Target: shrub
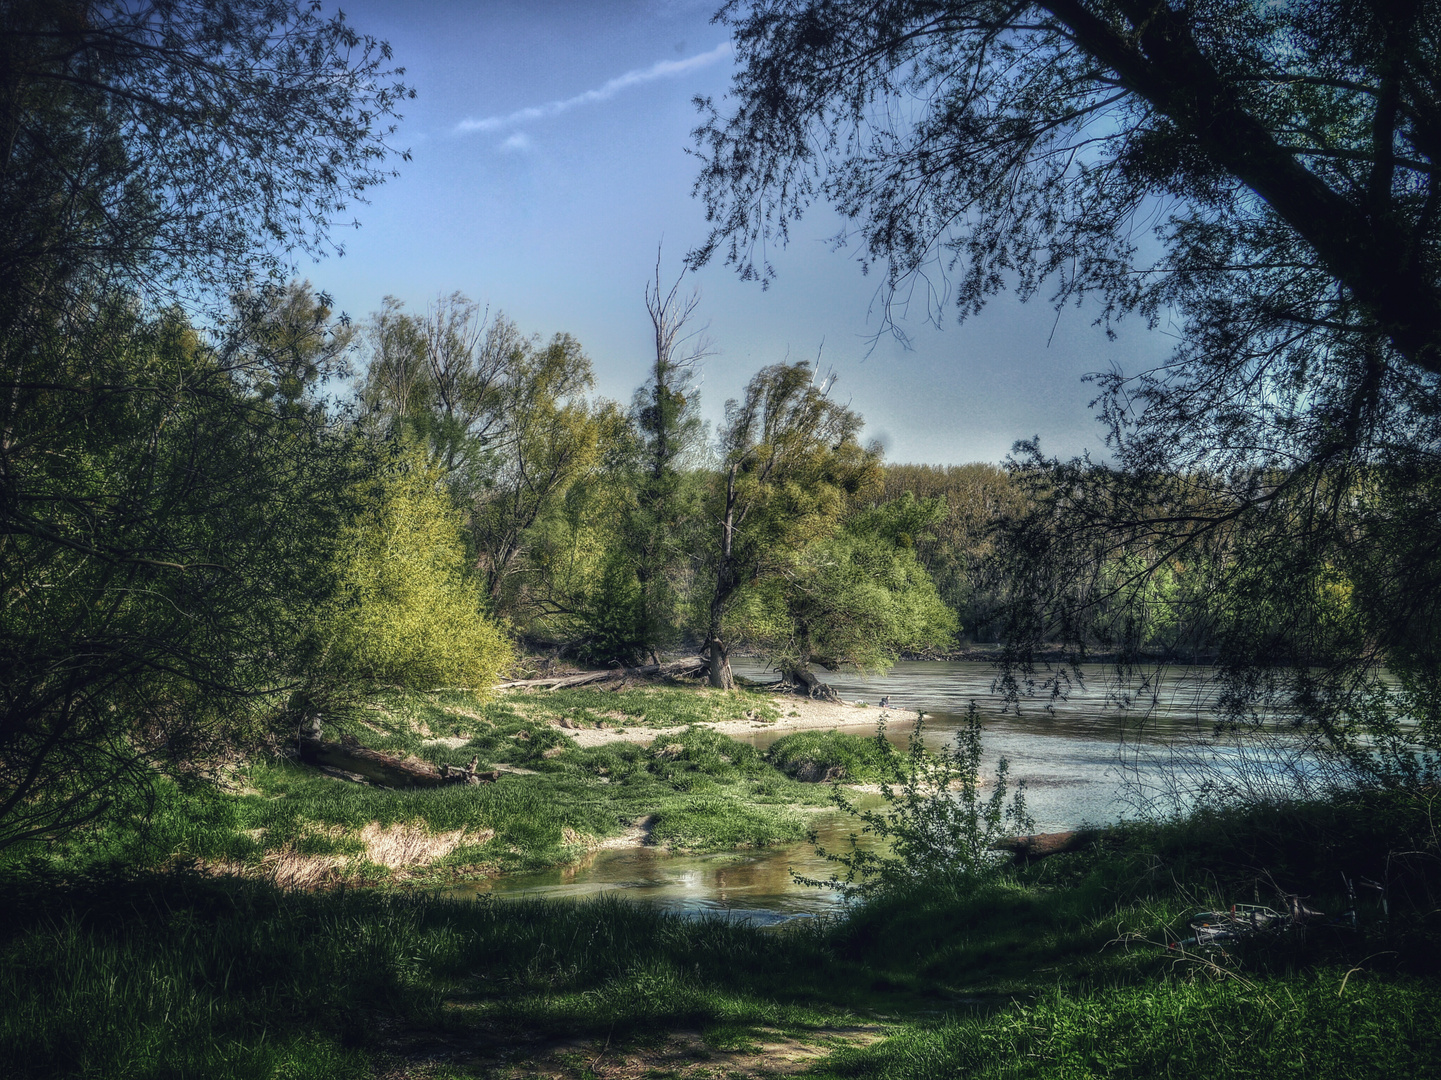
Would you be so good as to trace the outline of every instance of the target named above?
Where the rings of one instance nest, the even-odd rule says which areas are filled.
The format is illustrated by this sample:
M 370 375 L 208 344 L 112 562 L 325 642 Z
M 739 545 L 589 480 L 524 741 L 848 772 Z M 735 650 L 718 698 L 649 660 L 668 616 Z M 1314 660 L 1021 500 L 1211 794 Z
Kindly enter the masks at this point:
M 993 790 L 984 799 L 980 792 L 981 726 L 978 710 L 973 701 L 968 708 L 965 726 L 957 731 L 954 743 L 930 752 L 923 745 L 924 720 L 917 718 L 904 755 L 896 752 L 885 739 L 885 721 L 881 721 L 873 744 L 884 757 L 887 777 L 880 785 L 885 807 L 860 810 L 838 785 L 833 791 L 834 804 L 863 823 L 859 835 L 852 834 L 850 851 L 831 852 L 816 844 L 819 855 L 845 869 L 843 874 L 820 880 L 796 877 L 803 884 L 834 888 L 849 896 L 870 896 L 940 875 L 978 881 L 991 877 L 1000 863 L 989 846 L 1008 830 L 1030 831 L 1034 825 L 1025 809 L 1023 785 L 1018 784 L 1009 801 L 1008 761 L 1000 758 Z M 858 836 L 874 836 L 877 845 L 861 846 Z
M 340 598 L 323 619 L 328 659 L 339 672 L 367 680 L 417 688 L 460 684 L 484 692 L 511 658 L 510 646 L 495 623 L 482 614 L 479 584 L 466 573 L 460 518 L 441 486 L 439 473 L 416 446 L 401 449 L 379 475 L 363 485 L 364 510 L 342 537 L 339 560 Z

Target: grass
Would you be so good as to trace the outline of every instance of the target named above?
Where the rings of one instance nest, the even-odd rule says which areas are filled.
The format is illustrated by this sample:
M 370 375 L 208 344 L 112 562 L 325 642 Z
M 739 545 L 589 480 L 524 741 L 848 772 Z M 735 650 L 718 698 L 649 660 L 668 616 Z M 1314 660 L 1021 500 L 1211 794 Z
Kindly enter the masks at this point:
M 542 1066 L 582 1078 L 605 1047 L 671 1075 L 698 1076 L 720 1056 L 728 1071 L 752 1049 L 781 1038 L 818 1047 L 813 1077 L 1292 1077 L 1433 1076 L 1441 1074 L 1441 995 L 1437 995 L 1436 857 L 1401 859 L 1400 853 L 1429 851 L 1425 807 L 1374 798 L 1350 802 L 1205 815 L 1182 823 L 1125 829 L 1099 850 L 1054 858 L 983 881 L 938 877 L 864 904 L 843 919 L 802 922 L 772 933 L 724 920 L 684 920 L 616 900 L 574 904 L 456 900 L 401 890 L 282 891 L 265 881 L 208 878 L 183 865 L 161 874 L 67 874 L 54 863 L 12 867 L 0 886 L 0 1060 L 19 1062 L 16 1077 L 519 1076 Z M 1391 863 L 1389 913 L 1363 899 L 1356 931 L 1320 929 L 1200 952 L 1167 950 L 1196 907 L 1250 898 L 1261 852 L 1276 884 L 1309 892 L 1312 904 L 1338 911 L 1340 870 L 1365 874 Z M 867 1028 L 888 1037 L 864 1047 L 845 1033 Z M 671 1052 L 681 1036 L 691 1039 L 689 1057 Z
M 814 979 L 820 946 L 797 939 L 778 952 L 772 939 L 736 923 L 677 920 L 622 901 L 573 905 L 475 903 L 393 892 L 283 893 L 264 883 L 208 879 L 184 872 L 122 880 L 106 877 L 63 886 L 53 880 L 12 881 L 4 899 L 11 914 L 0 949 L 0 1046 L 21 1077 L 348 1077 L 369 1075 L 376 1060 L 432 1036 L 463 1032 L 477 1053 L 507 1045 L 522 1034 L 529 1040 L 588 1034 L 626 1038 L 660 1024 L 713 1026 L 722 1039 L 757 1024 L 800 1030 L 819 1028 L 846 1014 L 845 994 Z
M 279 757 L 254 760 L 233 770 L 224 789 L 159 782 L 149 819 L 111 822 L 43 848 L 46 858 L 75 872 L 93 863 L 153 866 L 189 859 L 294 885 L 411 883 L 434 884 L 490 873 L 530 870 L 566 863 L 645 819 L 651 843 L 679 850 L 703 852 L 802 840 L 807 826 L 797 807 L 823 808 L 828 798 L 823 787 L 795 782 L 749 745 L 697 725 L 659 736 L 648 746 L 624 741 L 583 749 L 554 720 L 581 729 L 589 716 L 614 726 L 616 713 L 638 708 L 625 722 L 671 728 L 693 719 L 727 719 L 776 710 L 758 695 L 662 687 L 613 692 L 582 689 L 559 693 L 511 693 L 483 703 L 464 691 L 386 696 L 329 720 L 326 737 L 353 736 L 367 746 L 461 767 L 477 757 L 482 771 L 498 764 L 521 770 L 488 785 L 397 792 L 344 782 Z
M 1407 979 L 1367 982 L 1336 993 L 1344 973 L 1321 969 L 1306 976 L 1250 982 L 1175 979 L 1077 994 L 1054 988 L 998 1014 L 950 1019 L 934 1027 L 910 1029 L 878 1046 L 839 1053 L 814 1076 L 921 1080 L 939 1076 L 996 1077 L 1221 1077 L 1259 1080 L 1436 1076 L 1441 1064 L 1441 1006 L 1433 980 Z
M 803 760 L 866 774 L 868 740 L 819 732 L 786 737 L 765 753 L 699 726 L 664 734 L 651 743 L 580 748 L 527 694 L 485 703 L 459 694 L 399 698 L 339 719 L 334 726 L 392 750 L 528 768 L 488 786 L 399 793 L 337 781 L 281 760 L 254 762 L 232 775 L 228 792 L 163 786 L 149 829 L 116 825 L 8 856 L 0 877 L 0 1059 L 15 1077 L 279 1077 L 609 1075 L 601 1057 L 625 1055 L 633 1076 L 740 1074 L 786 1065 L 764 1046 L 810 1047 L 813 1077 L 1333 1077 L 1441 1075 L 1441 853 L 1426 800 L 1364 793 L 1326 803 L 1206 811 L 1184 821 L 1117 828 L 1096 848 L 1001 871 L 987 880 L 935 874 L 851 909 L 844 918 L 804 921 L 770 932 L 723 920 L 685 920 L 614 900 L 574 904 L 457 900 L 408 889 L 283 889 L 274 882 L 439 883 L 483 869 L 525 869 L 566 860 L 645 814 L 653 841 L 691 851 L 773 843 L 804 831 L 799 806 L 825 802 L 827 789 L 785 775 Z M 1358 912 L 1355 930 L 1318 926 L 1261 940 L 1177 952 L 1193 912 L 1256 900 L 1280 907 L 1279 893 L 1301 894 L 1314 909 Z M 557 706 L 570 724 L 652 722 L 753 704 L 669 690 L 636 692 L 640 712 L 608 707 L 624 695 L 580 690 Z M 215 877 L 213 868 L 270 868 L 269 877 Z
M 894 779 L 893 757 L 886 746 L 873 737 L 863 737 L 844 732 L 805 730 L 784 736 L 771 745 L 767 754 L 768 760 L 789 775 L 828 775 L 835 780 L 863 783 Z

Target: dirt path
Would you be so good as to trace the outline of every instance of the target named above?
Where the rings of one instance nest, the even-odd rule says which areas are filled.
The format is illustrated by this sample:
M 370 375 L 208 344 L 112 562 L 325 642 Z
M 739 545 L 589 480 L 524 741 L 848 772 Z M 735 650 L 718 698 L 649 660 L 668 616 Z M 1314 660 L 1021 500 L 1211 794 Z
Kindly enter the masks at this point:
M 789 1032 L 762 1027 L 741 1038 L 731 1038 L 720 1044 L 709 1042 L 698 1030 L 682 1029 L 616 1043 L 606 1039 L 581 1038 L 497 1044 L 482 1036 L 460 1032 L 398 1031 L 385 1041 L 392 1056 L 389 1067 L 377 1075 L 385 1080 L 420 1080 L 459 1068 L 498 1078 L 534 1077 L 555 1080 L 641 1080 L 648 1077 L 683 1078 L 687 1080 L 723 1076 L 733 1080 L 791 1075 L 804 1071 L 839 1048 L 866 1046 L 887 1036 L 887 1029 L 878 1024 L 858 1024 Z

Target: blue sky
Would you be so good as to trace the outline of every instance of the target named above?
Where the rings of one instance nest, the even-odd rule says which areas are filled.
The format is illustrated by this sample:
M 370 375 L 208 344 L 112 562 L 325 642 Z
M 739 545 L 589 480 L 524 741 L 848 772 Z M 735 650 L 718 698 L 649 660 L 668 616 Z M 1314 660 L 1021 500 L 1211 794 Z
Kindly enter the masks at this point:
M 662 242 L 666 272 L 677 272 L 683 253 L 705 237 L 704 209 L 690 194 L 697 162 L 685 153 L 697 119 L 691 98 L 725 94 L 734 63 L 725 29 L 710 23 L 715 0 L 614 0 L 604 3 L 365 1 L 343 7 L 356 29 L 389 41 L 418 97 L 408 104 L 395 142 L 414 158 L 357 213 L 362 228 L 342 234 L 347 254 L 303 269 L 350 316 L 363 319 L 389 293 L 420 310 L 438 294 L 458 290 L 512 318 L 527 332 L 567 331 L 579 339 L 594 362 L 599 392 L 625 402 L 644 378 L 651 332 L 642 297 Z M 820 357 L 840 375 L 835 395 L 867 418 L 866 436 L 883 440 L 889 460 L 949 463 L 1001 459 L 1015 440 L 1038 434 L 1050 452 L 1068 454 L 1100 446 L 1102 433 L 1086 406 L 1094 391 L 1080 381 L 1086 372 L 1147 367 L 1168 350 L 1163 338 L 1135 329 L 1110 343 L 1085 312 L 1002 298 L 962 326 L 949 311 L 938 328 L 917 311 L 903 323 L 913 348 L 906 350 L 887 337 L 876 343 L 875 280 L 825 242 L 840 223 L 824 210 L 800 223 L 787 250 L 771 253 L 780 277 L 764 292 L 717 261 L 693 276 L 718 354 L 705 362 L 701 404 L 712 422 L 753 373 L 766 363 Z

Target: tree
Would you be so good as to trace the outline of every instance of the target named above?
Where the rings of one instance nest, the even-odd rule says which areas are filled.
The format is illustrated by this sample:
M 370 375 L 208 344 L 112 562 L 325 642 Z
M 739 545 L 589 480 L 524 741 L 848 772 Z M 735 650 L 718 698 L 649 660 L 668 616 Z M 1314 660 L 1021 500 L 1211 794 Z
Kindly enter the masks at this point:
M 885 670 L 902 652 L 950 646 L 959 627 L 954 613 L 943 603 L 931 578 L 916 558 L 915 543 L 946 516 L 945 504 L 939 499 L 917 500 L 908 492 L 899 499 L 850 513 L 835 534 L 798 550 L 792 562 L 755 590 L 753 615 L 756 627 L 746 635 L 769 646 L 771 662 L 786 679 L 812 696 L 835 697 L 811 671 L 812 664 L 834 671 L 846 666 L 863 670 Z
M 708 558 L 709 583 L 704 620 L 711 686 L 729 689 L 733 684 L 728 659 L 731 638 L 726 619 L 745 588 L 785 570 L 800 551 L 836 531 L 851 500 L 878 483 L 877 452 L 859 445 L 861 417 L 826 397 L 833 380 L 816 381 L 817 372 L 807 362 L 766 366 L 749 381 L 741 399 L 726 402 L 726 424 L 718 436 L 721 465 L 705 510 L 713 532 Z
M 55 292 L 85 273 L 146 292 L 211 293 L 221 306 L 233 287 L 254 279 L 284 280 L 293 253 L 336 250 L 331 227 L 368 189 L 388 177 L 395 109 L 414 92 L 397 81 L 403 70 L 389 68 L 390 47 L 358 33 L 340 15 L 327 19 L 301 0 L 242 0 L 220 6 L 203 0 L 16 0 L 0 19 L 0 221 L 0 289 L 15 306 L 58 304 Z
M 1000 2 L 994 0 L 762 1 L 728 4 L 718 17 L 732 26 L 740 64 L 729 118 L 710 111 L 697 136 L 704 165 L 697 187 L 718 223 L 699 259 L 722 246 L 747 275 L 771 271 L 752 262 L 755 243 L 779 235 L 816 198 L 825 198 L 860 226 L 868 257 L 887 261 L 892 288 L 949 252 L 961 274 L 956 300 L 966 313 L 1015 278 L 1026 295 L 1057 274 L 1059 297 L 1097 289 L 1121 309 L 1159 304 L 1179 275 L 1208 269 L 1225 280 L 1249 271 L 1274 283 L 1296 275 L 1277 314 L 1339 317 L 1342 325 L 1371 327 L 1406 364 L 1441 372 L 1441 301 L 1434 256 L 1437 224 L 1432 165 L 1440 116 L 1431 90 L 1441 13 L 1432 3 L 1352 4 L 1329 0 L 1272 5 L 1233 0 L 1173 6 L 1151 0 Z M 1158 196 L 1173 215 L 1158 228 L 1169 252 L 1155 268 L 1162 285 L 1136 285 L 1131 224 Z M 1216 260 L 1225 248 L 1246 261 Z
M 110 297 L 77 311 L 38 347 L 32 342 L 6 402 L 0 585 L 0 846 L 72 827 L 148 792 L 156 766 L 184 772 L 204 765 L 211 752 L 251 733 L 266 695 L 301 680 L 314 655 L 307 645 L 310 613 L 333 586 L 328 553 L 347 506 L 341 493 L 352 475 L 346 446 L 311 392 L 322 376 L 311 365 L 328 353 L 328 310 L 294 291 L 277 310 L 303 316 L 313 337 L 299 366 L 285 362 L 295 325 L 262 325 L 251 339 L 211 348 L 178 313 L 147 321 L 125 297 Z
M 532 530 L 546 514 L 557 509 L 569 491 L 601 467 L 605 445 L 619 438 L 625 422 L 617 407 L 606 401 L 593 404 L 584 396 L 594 383 L 590 362 L 575 339 L 562 332 L 541 348 L 538 339 L 521 342 L 513 353 L 497 389 L 504 433 L 493 444 L 493 455 L 472 498 L 469 516 L 472 540 L 493 610 L 515 613 L 536 602 L 544 607 L 544 589 L 513 591 Z
M 959 466 L 887 464 L 884 474 L 884 497 L 889 500 L 909 493 L 920 499 L 937 498 L 945 500 L 945 518 L 914 538 L 916 557 L 931 576 L 942 599 L 958 614 L 965 636 L 976 641 L 995 642 L 1003 629 L 1009 588 L 999 559 L 995 557 L 995 533 L 1002 521 L 1017 516 L 1024 506 L 1021 492 L 1006 470 L 994 464 L 975 463 Z
M 638 584 L 636 642 L 650 653 L 674 640 L 678 622 L 674 572 L 687 554 L 683 548 L 685 527 L 697 514 L 699 492 L 683 467 L 699 453 L 704 435 L 696 376 L 699 363 L 713 351 L 704 329 L 692 326 L 700 302 L 699 291 L 681 294 L 684 271 L 667 290 L 662 285 L 659 251 L 653 285 L 646 286 L 645 301 L 654 334 L 654 356 L 648 382 L 637 391 L 631 407 L 631 424 L 637 435 L 635 495 L 624 526 Z
M 406 313 L 402 302 L 387 295 L 380 311 L 372 314 L 363 334 L 369 357 L 361 398 L 383 431 L 397 426 L 424 440 L 460 502 L 468 501 L 489 458 L 492 445 L 503 436 L 506 421 L 501 390 L 508 368 L 528 347 L 515 324 L 498 311 L 493 318 L 461 292 L 439 297 L 423 316 Z
M 1006 286 L 1060 303 L 1092 296 L 1109 322 L 1132 314 L 1176 327 L 1177 351 L 1158 371 L 1100 379 L 1113 465 L 1049 462 L 1032 446 L 1017 461 L 1037 508 L 1014 550 L 1059 560 L 1064 547 L 1095 571 L 1139 555 L 1143 566 L 1094 591 L 1036 564 L 1015 570 L 1024 592 L 1013 628 L 1021 663 L 1047 632 L 1080 630 L 1103 605 L 1111 628 L 1120 607 L 1147 603 L 1148 578 L 1179 560 L 1222 593 L 1203 608 L 1236 705 L 1275 692 L 1343 744 L 1385 694 L 1378 664 L 1404 665 L 1414 686 L 1434 685 L 1441 670 L 1438 445 L 1441 435 L 1441 291 L 1437 169 L 1441 107 L 1435 88 L 1441 6 L 1319 0 L 1267 5 L 1247 0 L 1168 4 L 1147 0 L 777 2 L 727 6 L 741 64 L 728 116 L 712 110 L 697 135 L 704 166 L 697 184 L 716 225 L 697 261 L 721 250 L 749 277 L 772 272 L 753 255 L 816 200 L 828 200 L 859 230 L 864 260 L 884 263 L 886 299 L 921 289 L 932 309 L 951 298 L 966 318 Z M 1325 634 L 1321 584 L 1339 568 L 1351 586 L 1350 608 L 1365 622 L 1359 653 Z M 1388 714 L 1433 715 L 1423 694 L 1409 693 Z M 1261 676 L 1257 664 L 1282 658 L 1285 675 Z
M 243 736 L 270 695 L 307 677 L 310 614 L 331 588 L 330 545 L 344 514 L 350 455 L 317 390 L 342 369 L 346 338 L 324 298 L 284 283 L 292 254 L 330 249 L 331 223 L 387 173 L 389 122 L 407 91 L 388 67 L 389 49 L 302 4 L 259 0 L 126 3 L 20 0 L 0 9 L 0 678 L 0 846 L 72 827 L 148 790 L 157 766 L 192 770 L 210 750 Z
M 326 665 L 364 680 L 424 688 L 448 684 L 487 690 L 510 657 L 510 648 L 500 630 L 482 614 L 483 596 L 471 569 L 466 565 L 463 523 L 444 488 L 442 470 L 431 463 L 425 448 L 404 440 L 383 450 L 391 460 L 360 483 L 355 500 L 359 513 L 342 531 L 337 543 L 336 596 L 321 616 Z

